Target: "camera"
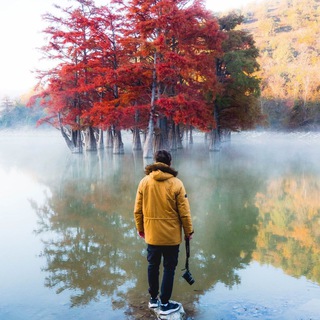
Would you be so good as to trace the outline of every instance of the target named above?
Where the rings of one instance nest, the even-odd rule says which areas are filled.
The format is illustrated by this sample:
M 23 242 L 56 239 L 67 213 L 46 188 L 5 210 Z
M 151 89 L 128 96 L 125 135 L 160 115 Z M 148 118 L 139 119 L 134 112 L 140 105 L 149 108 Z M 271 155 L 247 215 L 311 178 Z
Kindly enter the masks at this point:
M 186 270 L 182 276 L 188 283 L 190 285 L 192 285 L 195 281 L 192 276 L 189 270 Z

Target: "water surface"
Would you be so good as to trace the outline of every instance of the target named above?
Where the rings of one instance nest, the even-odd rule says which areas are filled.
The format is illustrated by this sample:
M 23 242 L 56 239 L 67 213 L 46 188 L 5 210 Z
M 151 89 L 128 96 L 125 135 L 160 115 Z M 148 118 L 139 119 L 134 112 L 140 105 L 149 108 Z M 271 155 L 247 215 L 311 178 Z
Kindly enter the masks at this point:
M 136 234 L 132 212 L 137 184 L 144 175 L 143 169 L 146 164 L 140 153 L 131 153 L 130 140 L 126 142 L 126 154 L 113 156 L 109 151 L 79 155 L 70 154 L 58 132 L 0 132 L 0 250 L 1 254 L 0 293 L 0 319 L 152 319 L 147 309 L 146 246 Z M 173 297 L 182 303 L 190 319 L 320 319 L 320 269 L 319 265 L 320 243 L 320 139 L 317 135 L 248 133 L 234 135 L 230 144 L 225 144 L 220 153 L 207 152 L 202 137 L 196 137 L 195 144 L 173 153 L 173 163 L 186 187 L 190 201 L 196 234 L 191 244 L 191 271 L 196 281 L 191 287 L 181 278 L 185 255 L 182 244 Z

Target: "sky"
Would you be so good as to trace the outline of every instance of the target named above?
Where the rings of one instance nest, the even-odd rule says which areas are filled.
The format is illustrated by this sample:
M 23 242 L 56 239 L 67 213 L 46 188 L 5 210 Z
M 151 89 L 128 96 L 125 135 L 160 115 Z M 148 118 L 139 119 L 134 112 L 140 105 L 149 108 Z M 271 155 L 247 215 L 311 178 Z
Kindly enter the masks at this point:
M 6 1 L 1 1 L 0 8 L 0 41 L 1 45 L 0 50 L 0 103 L 6 97 L 13 100 L 18 100 L 20 96 L 29 93 L 36 83 L 35 70 L 43 68 L 46 64 L 41 58 L 41 53 L 37 48 L 41 47 L 44 43 L 43 35 L 41 31 L 44 27 L 41 15 L 52 10 L 52 3 L 61 4 L 66 3 L 66 0 L 10 0 Z M 252 2 L 252 0 L 206 0 L 206 8 L 217 12 L 232 9 L 237 9 L 248 3 Z

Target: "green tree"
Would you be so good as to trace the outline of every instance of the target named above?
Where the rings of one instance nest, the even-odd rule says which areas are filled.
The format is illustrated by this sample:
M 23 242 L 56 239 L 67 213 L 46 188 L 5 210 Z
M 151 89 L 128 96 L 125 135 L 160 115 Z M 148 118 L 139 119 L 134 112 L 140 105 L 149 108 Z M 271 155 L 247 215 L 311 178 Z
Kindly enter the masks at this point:
M 234 29 L 243 21 L 243 17 L 233 13 L 225 17 L 219 19 L 220 28 L 226 33 L 227 37 L 222 46 L 223 50 L 223 56 L 217 60 L 217 73 L 220 84 L 220 92 L 217 96 L 214 105 L 214 115 L 217 126 L 212 132 L 213 136 L 211 149 L 216 150 L 220 149 L 220 144 L 221 136 L 223 131 L 236 131 L 249 129 L 254 127 L 262 118 L 258 99 L 260 95 L 260 79 L 256 76 L 259 66 L 257 59 L 259 52 L 255 45 L 252 35 L 247 32 Z

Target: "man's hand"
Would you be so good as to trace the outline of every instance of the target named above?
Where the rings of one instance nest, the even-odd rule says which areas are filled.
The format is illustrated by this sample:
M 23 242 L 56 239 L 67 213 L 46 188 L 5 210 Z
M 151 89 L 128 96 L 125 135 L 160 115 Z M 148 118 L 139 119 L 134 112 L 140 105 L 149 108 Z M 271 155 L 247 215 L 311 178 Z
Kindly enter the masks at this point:
M 191 240 L 193 236 L 194 232 L 195 231 L 191 231 L 193 232 L 188 235 L 185 235 L 185 239 L 187 239 Z
M 144 239 L 145 237 L 145 236 L 144 232 L 138 232 L 139 237 L 140 237 Z

